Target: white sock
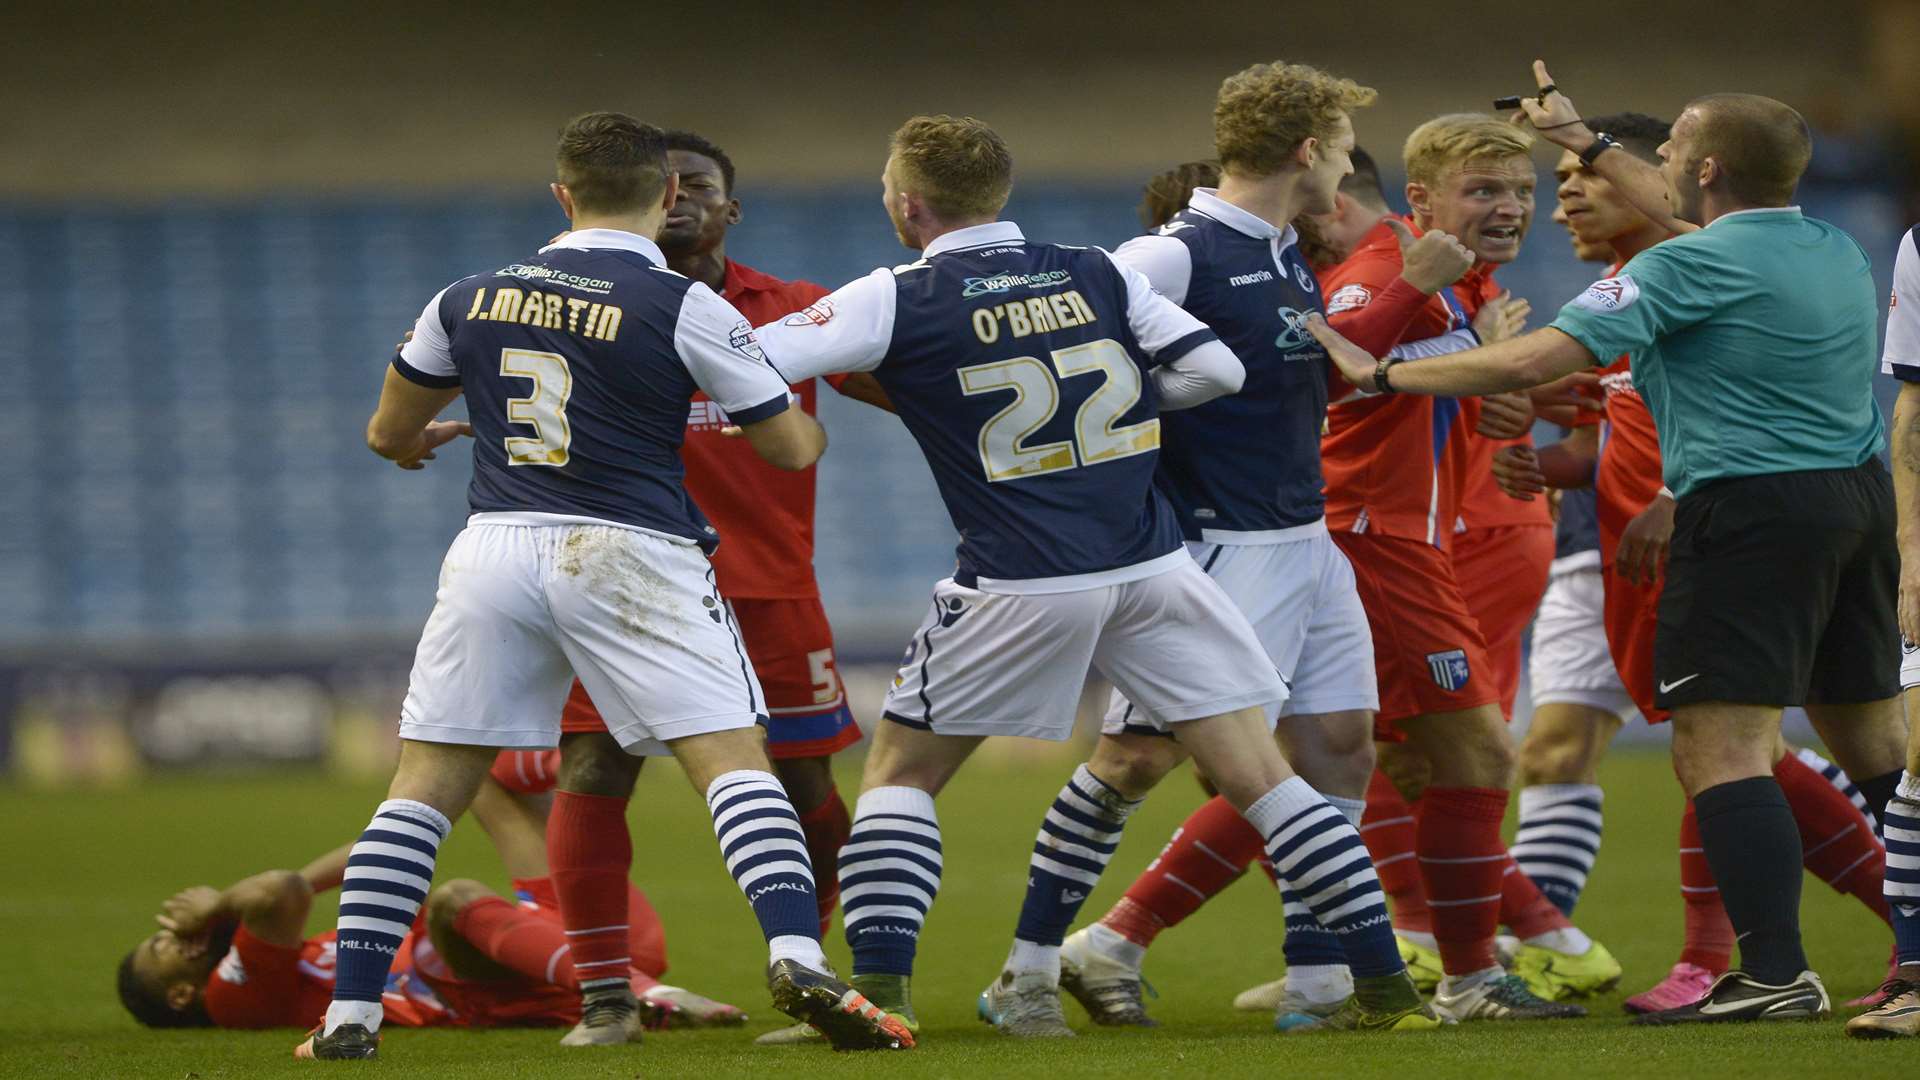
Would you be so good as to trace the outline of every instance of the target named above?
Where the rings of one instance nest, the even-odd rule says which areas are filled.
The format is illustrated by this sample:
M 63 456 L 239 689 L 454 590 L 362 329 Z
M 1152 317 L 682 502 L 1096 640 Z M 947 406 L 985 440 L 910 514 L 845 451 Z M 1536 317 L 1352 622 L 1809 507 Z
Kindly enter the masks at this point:
M 1583 955 L 1591 949 L 1593 943 L 1585 933 L 1576 927 L 1569 927 L 1550 931 L 1525 939 L 1525 944 L 1543 947 L 1559 952 L 1576 956 Z
M 341 1024 L 360 1024 L 373 1034 L 378 1032 L 383 1016 L 383 1004 L 378 1002 L 344 1001 L 336 1000 L 329 1003 L 323 1026 L 323 1036 L 332 1034 Z
M 1019 975 L 1046 975 L 1057 982 L 1059 967 L 1060 946 L 1041 945 L 1016 938 L 1011 948 L 1004 969 Z
M 1286 968 L 1284 985 L 1288 991 L 1302 996 L 1314 1004 L 1331 1004 L 1343 1001 L 1353 993 L 1354 985 L 1350 970 L 1346 965 L 1297 965 Z
M 1134 942 L 1103 924 L 1096 923 L 1088 929 L 1088 937 L 1093 949 L 1104 956 L 1137 972 L 1142 966 L 1148 948 Z
M 1350 798 L 1322 793 L 1322 797 L 1342 814 L 1356 830 L 1359 829 L 1366 805 L 1364 799 Z
M 1507 973 L 1504 968 L 1496 965 L 1485 969 L 1464 975 L 1457 976 L 1451 975 L 1444 976 L 1439 987 L 1440 993 L 1452 994 L 1474 988 L 1488 982 L 1505 977 Z
M 1437 939 L 1432 932 L 1423 932 L 1404 930 L 1395 930 L 1398 936 L 1414 944 L 1433 951 L 1438 951 Z
M 777 935 L 769 941 L 770 963 L 788 959 L 796 961 L 812 970 L 830 973 L 832 969 L 818 941 L 811 938 L 795 935 Z

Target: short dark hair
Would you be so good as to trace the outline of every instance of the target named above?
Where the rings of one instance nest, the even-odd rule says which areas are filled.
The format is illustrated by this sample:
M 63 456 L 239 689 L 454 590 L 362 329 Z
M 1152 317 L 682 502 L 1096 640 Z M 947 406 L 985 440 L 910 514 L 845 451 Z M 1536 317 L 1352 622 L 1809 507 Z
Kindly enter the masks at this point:
M 556 157 L 558 182 L 567 188 L 577 210 L 598 213 L 621 213 L 641 209 L 664 193 L 667 173 L 665 135 L 660 129 L 621 113 L 595 112 L 575 117 L 561 129 Z
M 1182 164 L 1156 175 L 1147 182 L 1137 211 L 1143 228 L 1154 229 L 1164 224 L 1186 207 L 1194 190 L 1199 187 L 1217 186 L 1221 178 L 1220 165 L 1213 161 L 1195 161 Z
M 119 965 L 116 978 L 118 994 L 123 1007 L 141 1024 L 150 1028 L 213 1027 L 213 1021 L 202 1003 L 197 1000 L 185 1009 L 175 1009 L 165 1000 L 164 992 L 156 993 L 155 987 L 141 978 L 135 968 L 135 949 L 124 956 Z
M 1657 148 L 1669 140 L 1671 132 L 1671 123 L 1648 115 L 1634 112 L 1622 112 L 1586 118 L 1585 123 L 1589 129 L 1611 135 L 1634 156 L 1651 163 L 1658 163 Z
M 1371 208 L 1385 210 L 1389 208 L 1377 164 L 1371 154 L 1356 145 L 1350 155 L 1354 172 L 1341 179 L 1338 190 L 1353 199 Z
M 1727 175 L 1727 191 L 1743 202 L 1761 206 L 1783 206 L 1790 203 L 1799 181 L 1812 157 L 1812 142 L 1809 128 L 1802 114 L 1780 101 L 1757 95 L 1737 93 L 1717 93 L 1694 99 L 1687 107 L 1699 110 L 1700 124 L 1694 148 L 1699 160 L 1716 158 Z
M 704 137 L 694 132 L 682 129 L 671 129 L 664 132 L 665 148 L 669 151 L 679 151 L 698 154 L 713 160 L 720 168 L 726 193 L 730 196 L 734 188 L 736 172 L 734 164 L 725 151 Z
M 947 220 L 995 216 L 1005 205 L 1012 187 L 1013 158 L 1006 144 L 992 128 L 976 118 L 941 114 L 914 116 L 891 135 L 890 148 L 906 190 L 918 194 L 937 217 Z

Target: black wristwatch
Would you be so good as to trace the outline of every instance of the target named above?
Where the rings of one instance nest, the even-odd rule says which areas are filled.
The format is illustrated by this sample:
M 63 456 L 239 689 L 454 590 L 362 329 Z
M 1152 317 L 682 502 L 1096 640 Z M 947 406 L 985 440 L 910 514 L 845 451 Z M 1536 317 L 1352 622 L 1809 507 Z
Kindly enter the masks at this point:
M 1401 362 L 1401 358 L 1390 356 L 1379 358 L 1374 371 L 1373 380 L 1376 392 L 1380 394 L 1391 394 L 1396 392 L 1390 383 L 1389 374 L 1391 368 Z
M 1591 168 L 1598 157 L 1607 150 L 1617 148 L 1621 145 L 1613 136 L 1604 132 L 1599 132 L 1595 134 L 1594 140 L 1578 157 L 1583 166 Z

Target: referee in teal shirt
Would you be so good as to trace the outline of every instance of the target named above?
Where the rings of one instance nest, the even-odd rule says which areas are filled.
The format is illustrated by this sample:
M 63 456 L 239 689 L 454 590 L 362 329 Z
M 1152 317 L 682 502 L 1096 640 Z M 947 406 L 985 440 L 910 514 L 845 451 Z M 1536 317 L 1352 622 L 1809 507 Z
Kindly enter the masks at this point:
M 1879 306 L 1867 256 L 1850 236 L 1789 204 L 1812 150 L 1804 118 L 1781 102 L 1752 95 L 1718 94 L 1694 100 L 1677 119 L 1657 170 L 1588 128 L 1537 62 L 1538 92 L 1515 118 L 1583 159 L 1646 214 L 1680 235 L 1643 252 L 1565 306 L 1549 327 L 1496 345 L 1412 363 L 1371 357 L 1318 321 L 1310 325 L 1350 382 L 1367 391 L 1467 396 L 1538 386 L 1629 354 L 1633 378 L 1657 422 L 1667 484 L 1678 500 L 1655 643 L 1656 702 L 1673 711 L 1674 768 L 1695 806 L 1705 851 L 1741 945 L 1741 967 L 1720 978 L 1701 1003 L 1638 1018 L 1653 1024 L 1822 1017 L 1831 1013 L 1827 993 L 1802 951 L 1798 921 L 1802 851 L 1794 819 L 1772 773 L 1782 708 L 1803 704 L 1835 757 L 1883 817 L 1904 765 L 1905 729 L 1898 703 L 1900 647 L 1895 611 L 1899 566 L 1891 479 L 1879 459 L 1886 431 L 1873 395 Z

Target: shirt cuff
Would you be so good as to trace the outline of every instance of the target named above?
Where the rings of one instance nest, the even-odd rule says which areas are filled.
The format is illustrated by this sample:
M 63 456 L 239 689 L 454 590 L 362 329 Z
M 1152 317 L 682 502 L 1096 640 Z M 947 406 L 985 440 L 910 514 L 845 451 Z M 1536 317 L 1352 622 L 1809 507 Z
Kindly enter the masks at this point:
M 435 375 L 420 370 L 407 363 L 401 355 L 396 354 L 392 362 L 393 370 L 402 377 L 415 384 L 434 389 L 447 389 L 461 386 L 461 381 L 458 375 Z
M 1890 373 L 1896 380 L 1912 383 L 1920 383 L 1920 366 L 1897 362 L 1888 362 Z
M 1174 362 L 1206 343 L 1218 340 L 1217 334 L 1210 329 L 1203 328 L 1192 332 L 1163 347 L 1154 357 L 1156 364 L 1166 364 Z
M 729 418 L 735 425 L 744 425 L 760 422 L 787 411 L 791 403 L 791 393 L 783 393 L 781 396 L 743 410 L 727 410 Z

